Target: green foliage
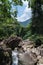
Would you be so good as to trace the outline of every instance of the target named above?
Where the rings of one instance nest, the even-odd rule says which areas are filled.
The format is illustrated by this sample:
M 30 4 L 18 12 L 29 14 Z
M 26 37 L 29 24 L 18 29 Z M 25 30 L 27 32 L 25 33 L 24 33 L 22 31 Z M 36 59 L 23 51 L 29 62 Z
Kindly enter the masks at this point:
M 28 38 L 32 35 L 31 32 L 31 22 L 28 26 L 27 24 L 26 31 L 26 33 L 23 38 L 23 39 L 27 39 Z
M 31 1 L 31 6 L 32 8 L 35 6 L 35 2 L 36 0 L 30 0 Z M 43 4 L 43 0 L 40 0 L 42 5 Z M 37 1 L 39 1 L 37 0 Z
M 13 6 L 18 5 L 22 5 L 22 1 L 20 0 L 10 0 L 12 1 L 8 0 L 0 0 L 0 39 L 4 39 L 10 36 L 11 35 L 18 35 L 19 33 L 20 24 L 19 24 L 15 18 L 17 16 L 17 12 L 14 8 L 14 12 L 10 10 L 12 10 L 12 4 Z
M 4 38 L 2 37 L 6 38 L 13 34 L 13 32 L 16 36 L 16 30 L 14 30 L 18 27 L 16 26 L 19 26 L 19 22 L 18 24 L 17 20 L 10 20 L 12 19 L 8 20 L 7 21 L 0 24 L 0 38 Z
M 25 39 L 29 39 L 29 38 L 31 35 L 31 31 L 27 31 L 27 32 L 23 38 L 25 41 Z
M 36 47 L 41 46 L 42 42 L 40 39 L 38 39 L 35 41 L 35 45 L 34 46 Z
M 30 34 L 32 35 L 28 37 L 29 39 L 35 42 L 36 42 L 36 40 L 40 39 L 42 42 L 43 44 L 43 35 L 35 34 L 34 35 Z
M 24 39 L 30 38 L 29 39 L 35 40 L 38 38 L 36 37 L 40 37 L 36 34 L 43 34 L 43 9 L 42 11 L 43 6 L 41 9 L 42 3 L 43 5 L 43 0 L 31 0 L 31 5 L 33 17 L 32 15 L 32 22 L 26 27 L 21 26 L 15 18 L 17 17 L 17 12 L 18 14 L 17 10 L 14 9 L 14 11 L 12 11 L 12 4 L 14 6 L 19 5 L 23 5 L 22 0 L 10 0 L 12 1 L 8 0 L 0 0 L 0 39 L 4 39 L 10 36 L 18 36 Z M 39 7 L 38 5 L 39 3 Z M 32 35 L 31 33 L 32 31 Z M 29 1 L 30 0 L 28 0 L 28 1 Z M 34 34 L 33 35 L 33 33 L 34 33 Z M 42 38 L 41 37 L 41 39 L 42 39 Z
M 23 5 L 23 4 L 22 0 L 13 0 L 16 6 L 17 5 Z
M 31 6 L 33 6 L 32 9 L 32 15 L 33 13 L 32 18 L 32 27 L 31 25 L 32 34 L 36 33 L 39 34 L 43 34 L 43 12 L 42 7 L 41 9 L 42 4 L 41 0 L 34 0 L 34 5 Z

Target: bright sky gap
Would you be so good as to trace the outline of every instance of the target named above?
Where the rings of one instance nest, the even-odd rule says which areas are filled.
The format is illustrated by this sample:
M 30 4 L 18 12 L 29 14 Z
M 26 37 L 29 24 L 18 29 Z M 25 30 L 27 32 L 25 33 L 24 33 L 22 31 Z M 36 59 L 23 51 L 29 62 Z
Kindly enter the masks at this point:
M 12 7 L 13 11 L 15 7 L 16 10 L 16 7 L 18 12 L 17 16 L 17 20 L 20 22 L 21 22 L 25 21 L 31 18 L 32 14 L 31 8 L 28 8 L 28 2 L 23 0 L 22 0 L 23 2 L 23 6 L 17 5 L 18 6 L 13 6 L 12 4 Z

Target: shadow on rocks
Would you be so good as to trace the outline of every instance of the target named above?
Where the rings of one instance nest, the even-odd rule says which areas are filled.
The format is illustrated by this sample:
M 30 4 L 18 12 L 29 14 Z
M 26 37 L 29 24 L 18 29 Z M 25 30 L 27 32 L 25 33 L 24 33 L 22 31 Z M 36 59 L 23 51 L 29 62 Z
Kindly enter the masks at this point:
M 13 51 L 15 47 L 18 47 L 19 43 L 23 40 L 19 37 L 10 37 L 3 42 L 5 43 L 7 47 L 11 48 Z
M 4 49 L 1 47 L 0 48 L 0 65 L 12 65 L 12 58 L 11 53 L 11 49 L 8 48 Z

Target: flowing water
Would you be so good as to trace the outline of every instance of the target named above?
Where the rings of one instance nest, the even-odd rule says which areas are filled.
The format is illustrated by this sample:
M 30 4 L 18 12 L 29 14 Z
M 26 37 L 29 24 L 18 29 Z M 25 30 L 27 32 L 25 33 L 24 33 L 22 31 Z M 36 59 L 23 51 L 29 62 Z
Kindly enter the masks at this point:
M 13 64 L 11 65 L 18 65 L 18 54 L 17 50 L 13 50 L 15 51 L 12 51 L 12 56 Z

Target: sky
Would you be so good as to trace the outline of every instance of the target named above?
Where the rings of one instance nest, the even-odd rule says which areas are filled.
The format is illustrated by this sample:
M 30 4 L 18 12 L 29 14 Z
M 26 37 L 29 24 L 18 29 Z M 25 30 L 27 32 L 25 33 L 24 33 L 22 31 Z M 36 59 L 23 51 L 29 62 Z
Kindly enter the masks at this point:
M 25 21 L 31 18 L 32 14 L 31 8 L 28 8 L 28 2 L 23 0 L 22 0 L 23 2 L 23 6 L 18 5 L 16 6 L 17 12 L 18 10 L 17 19 L 20 23 L 21 22 Z M 14 6 L 11 7 L 15 8 Z
M 23 6 L 17 6 L 18 11 L 17 20 L 21 22 L 25 21 L 31 18 L 32 14 L 31 16 L 32 13 L 31 8 L 28 8 L 28 2 L 26 1 L 21 0 L 23 1 Z

